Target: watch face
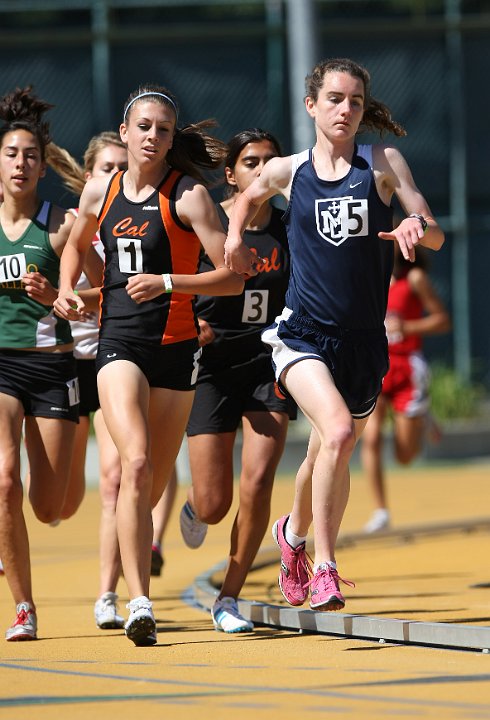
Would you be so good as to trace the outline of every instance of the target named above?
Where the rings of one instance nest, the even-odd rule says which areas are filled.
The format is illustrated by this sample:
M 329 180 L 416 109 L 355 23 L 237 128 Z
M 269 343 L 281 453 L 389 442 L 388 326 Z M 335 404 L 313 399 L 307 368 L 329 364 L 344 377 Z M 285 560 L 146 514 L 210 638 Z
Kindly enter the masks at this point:
M 423 215 L 415 213 L 413 213 L 408 216 L 410 217 L 418 219 L 420 221 L 422 228 L 424 232 L 427 230 L 428 224 L 426 220 L 423 216 Z

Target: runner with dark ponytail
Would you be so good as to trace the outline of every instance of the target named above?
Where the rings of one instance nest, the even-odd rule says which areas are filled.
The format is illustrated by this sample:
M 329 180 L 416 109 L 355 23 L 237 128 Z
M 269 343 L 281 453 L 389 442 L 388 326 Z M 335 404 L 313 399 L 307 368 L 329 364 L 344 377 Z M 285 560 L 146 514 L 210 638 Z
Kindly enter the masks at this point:
M 78 387 L 69 322 L 54 315 L 52 304 L 57 296 L 60 257 L 74 219 L 67 211 L 38 197 L 38 184 L 46 169 L 46 149 L 50 141 L 49 125 L 42 117 L 53 105 L 33 95 L 31 87 L 17 89 L 0 98 L 0 179 L 3 190 L 3 202 L 0 208 L 0 489 L 0 555 L 16 607 L 17 617 L 5 634 L 8 641 L 37 639 L 36 609 L 32 594 L 29 543 L 22 506 L 23 490 L 20 474 L 20 452 L 23 424 L 30 470 L 29 498 L 37 518 L 46 523 L 56 523 L 60 516 L 68 480 L 75 429 L 78 418 Z

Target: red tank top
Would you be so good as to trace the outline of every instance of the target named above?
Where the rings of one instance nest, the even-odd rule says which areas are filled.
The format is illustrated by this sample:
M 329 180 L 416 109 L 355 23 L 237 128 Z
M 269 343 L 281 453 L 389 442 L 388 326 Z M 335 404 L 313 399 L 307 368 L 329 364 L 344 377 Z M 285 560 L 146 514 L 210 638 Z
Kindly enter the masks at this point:
M 410 320 L 422 318 L 423 312 L 423 307 L 419 299 L 412 289 L 407 276 L 396 280 L 390 285 L 388 297 L 387 315 L 392 314 L 398 315 L 404 320 Z M 410 335 L 397 342 L 389 342 L 389 354 L 408 354 L 412 352 L 420 350 L 422 346 L 422 339 L 420 335 Z

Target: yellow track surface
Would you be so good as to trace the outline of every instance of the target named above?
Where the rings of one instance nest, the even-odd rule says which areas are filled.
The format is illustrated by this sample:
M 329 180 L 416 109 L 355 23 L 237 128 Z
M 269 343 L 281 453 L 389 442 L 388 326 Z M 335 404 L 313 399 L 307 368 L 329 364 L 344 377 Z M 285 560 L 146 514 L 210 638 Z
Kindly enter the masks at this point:
M 193 552 L 182 545 L 177 518 L 186 489 L 181 487 L 165 544 L 165 565 L 162 578 L 152 578 L 152 598 L 159 631 L 157 646 L 136 649 L 120 631 L 100 631 L 94 626 L 93 605 L 98 589 L 98 531 L 99 503 L 97 490 L 89 490 L 77 517 L 54 528 L 39 525 L 26 504 L 26 514 L 30 533 L 35 595 L 38 608 L 39 641 L 11 644 L 0 639 L 0 718 L 62 719 L 152 718 L 233 720 L 294 719 L 301 717 L 370 718 L 490 718 L 490 653 L 401 644 L 258 626 L 254 633 L 233 636 L 215 632 L 208 614 L 183 600 L 183 594 L 194 586 L 195 578 L 226 558 L 233 511 L 219 526 L 210 528 L 204 547 Z M 395 532 L 373 539 L 355 538 L 342 545 L 337 558 L 341 575 L 356 582 L 356 589 L 346 588 L 346 612 L 355 616 L 437 623 L 458 627 L 490 627 L 490 547 L 489 466 L 467 465 L 390 472 L 389 487 Z M 286 608 L 276 584 L 277 571 L 271 534 L 267 535 L 262 556 L 275 562 L 252 572 L 241 597 Z M 355 473 L 342 535 L 357 533 L 370 515 L 370 500 L 363 478 Z M 289 510 L 293 494 L 293 480 L 279 478 L 274 489 L 272 521 Z M 14 609 L 5 578 L 0 578 L 0 615 L 3 632 L 13 619 Z M 125 615 L 126 586 L 120 579 L 120 609 Z

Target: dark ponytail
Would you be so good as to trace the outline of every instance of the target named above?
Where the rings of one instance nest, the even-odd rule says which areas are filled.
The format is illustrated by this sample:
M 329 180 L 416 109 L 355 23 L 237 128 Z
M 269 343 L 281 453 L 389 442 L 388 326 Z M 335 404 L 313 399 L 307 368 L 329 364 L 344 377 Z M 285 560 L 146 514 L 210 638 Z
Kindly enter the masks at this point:
M 0 98 L 0 120 L 3 120 L 3 124 L 0 128 L 0 144 L 6 133 L 21 129 L 28 131 L 38 140 L 42 161 L 46 157 L 46 147 L 50 141 L 49 130 L 49 124 L 41 119 L 44 113 L 55 106 L 37 97 L 31 93 L 32 85 L 24 88 L 18 88 Z

